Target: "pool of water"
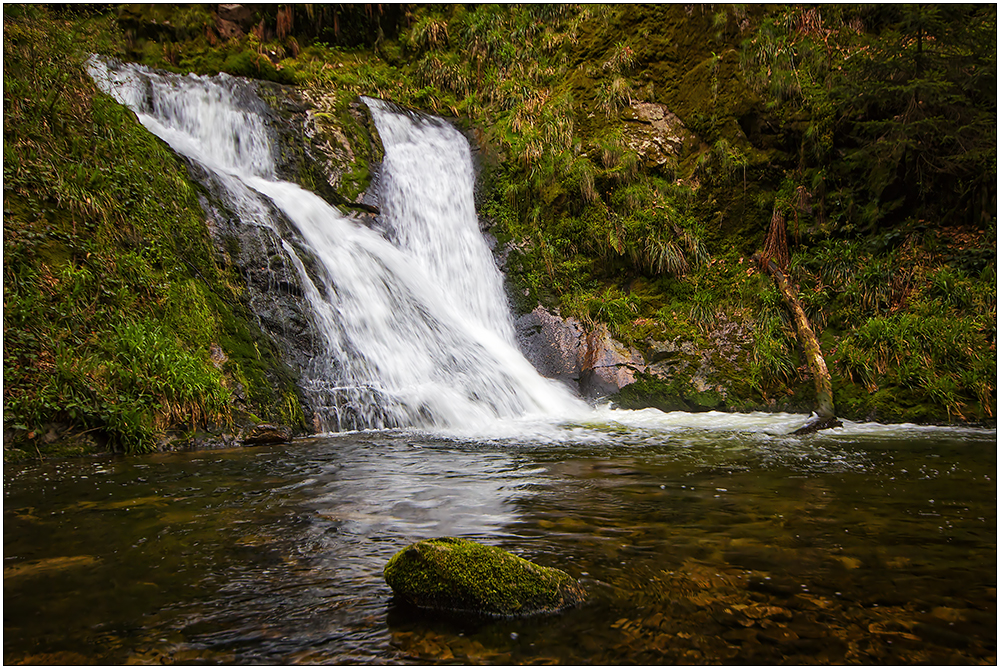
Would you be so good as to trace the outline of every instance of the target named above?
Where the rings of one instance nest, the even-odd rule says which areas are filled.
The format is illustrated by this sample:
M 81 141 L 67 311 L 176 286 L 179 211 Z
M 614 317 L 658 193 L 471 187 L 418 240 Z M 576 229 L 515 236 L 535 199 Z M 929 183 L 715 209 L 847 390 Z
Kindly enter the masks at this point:
M 850 424 L 841 429 L 800 438 L 786 434 L 802 417 L 630 413 L 627 422 L 604 418 L 588 425 L 519 425 L 495 437 L 391 431 L 321 436 L 272 447 L 52 461 L 4 466 L 4 663 L 209 663 L 567 663 L 571 664 L 752 663 L 996 663 L 996 431 Z M 557 615 L 521 620 L 481 620 L 415 611 L 395 601 L 381 573 L 391 555 L 415 540 L 456 535 L 495 545 L 580 578 L 590 593 L 586 605 Z

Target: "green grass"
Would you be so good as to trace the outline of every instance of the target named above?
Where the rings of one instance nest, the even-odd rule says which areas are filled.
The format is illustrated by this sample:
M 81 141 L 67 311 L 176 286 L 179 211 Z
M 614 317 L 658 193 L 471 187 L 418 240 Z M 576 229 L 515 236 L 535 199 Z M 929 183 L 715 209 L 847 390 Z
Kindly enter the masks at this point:
M 276 361 L 261 363 L 258 350 L 236 344 L 259 335 L 248 331 L 236 286 L 239 280 L 217 266 L 195 189 L 178 158 L 139 124 L 132 113 L 96 90 L 82 68 L 89 52 L 122 53 L 111 23 L 90 18 L 55 14 L 39 6 L 5 12 L 4 273 L 4 423 L 17 443 L 29 448 L 49 425 L 62 425 L 64 434 L 87 433 L 98 436 L 112 448 L 136 453 L 154 448 L 167 433 L 227 425 L 233 421 L 232 392 L 236 378 L 241 378 L 258 413 L 296 415 L 287 397 L 271 389 L 264 369 Z M 214 348 L 228 358 L 225 364 L 213 362 Z M 60 82 L 54 86 L 39 86 L 40 81 Z

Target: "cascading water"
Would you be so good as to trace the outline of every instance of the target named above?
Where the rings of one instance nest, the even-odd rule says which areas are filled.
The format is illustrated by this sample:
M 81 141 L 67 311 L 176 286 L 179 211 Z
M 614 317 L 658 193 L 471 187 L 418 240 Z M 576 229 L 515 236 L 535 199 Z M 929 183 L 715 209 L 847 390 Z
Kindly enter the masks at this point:
M 130 65 L 110 66 L 94 58 L 89 69 L 98 86 L 135 111 L 142 124 L 199 167 L 241 221 L 283 234 L 278 217 L 286 218 L 298 239 L 282 239 L 282 246 L 297 270 L 322 340 L 322 352 L 303 373 L 304 387 L 316 412 L 318 427 L 324 430 L 395 427 L 483 429 L 503 419 L 532 415 L 569 418 L 583 415 L 588 407 L 558 383 L 541 377 L 517 349 L 499 273 L 479 230 L 472 197 L 472 163 L 467 139 L 445 121 L 395 109 L 378 100 L 367 100 L 385 148 L 381 200 L 383 215 L 381 234 L 340 212 L 312 193 L 276 177 L 273 146 L 259 111 L 263 106 L 248 86 L 231 77 L 177 77 Z M 310 271 L 294 249 L 301 242 L 316 261 Z

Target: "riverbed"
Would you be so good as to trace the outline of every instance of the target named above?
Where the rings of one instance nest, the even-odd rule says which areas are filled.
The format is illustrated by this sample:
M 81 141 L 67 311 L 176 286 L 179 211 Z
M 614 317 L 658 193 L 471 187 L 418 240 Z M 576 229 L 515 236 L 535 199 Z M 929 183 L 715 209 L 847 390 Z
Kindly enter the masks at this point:
M 996 663 L 996 430 L 852 424 L 801 438 L 788 433 L 806 417 L 790 415 L 672 414 L 607 411 L 585 425 L 522 421 L 489 435 L 394 430 L 330 434 L 275 446 L 126 457 L 110 456 L 4 465 L 4 664 L 316 663 L 661 664 Z M 415 611 L 396 601 L 381 575 L 388 558 L 414 540 L 456 535 L 494 545 L 579 578 L 590 594 L 585 606 L 556 615 L 520 620 L 483 620 Z

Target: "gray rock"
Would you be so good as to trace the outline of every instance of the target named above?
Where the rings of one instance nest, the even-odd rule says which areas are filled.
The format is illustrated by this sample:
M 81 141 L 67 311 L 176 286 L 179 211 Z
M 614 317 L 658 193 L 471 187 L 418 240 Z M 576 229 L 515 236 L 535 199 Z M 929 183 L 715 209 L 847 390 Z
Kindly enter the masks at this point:
M 625 112 L 623 119 L 630 122 L 625 125 L 626 145 L 643 157 L 647 167 L 664 166 L 681 154 L 685 144 L 695 140 L 695 136 L 687 129 L 679 118 L 661 104 L 636 101 Z
M 519 346 L 526 357 L 543 376 L 565 382 L 585 397 L 594 398 L 606 396 L 635 381 L 635 373 L 646 369 L 642 353 L 615 340 L 604 324 L 598 324 L 589 330 L 575 318 L 564 318 L 538 305 L 533 311 L 518 318 L 515 323 Z

